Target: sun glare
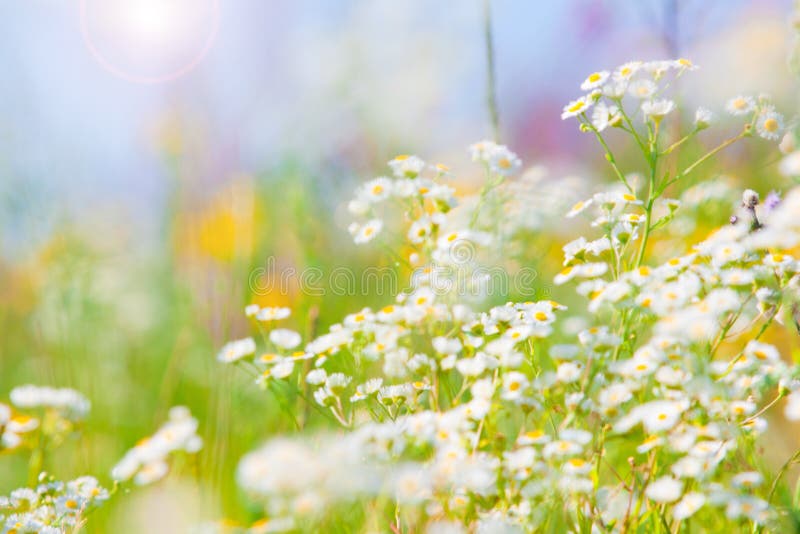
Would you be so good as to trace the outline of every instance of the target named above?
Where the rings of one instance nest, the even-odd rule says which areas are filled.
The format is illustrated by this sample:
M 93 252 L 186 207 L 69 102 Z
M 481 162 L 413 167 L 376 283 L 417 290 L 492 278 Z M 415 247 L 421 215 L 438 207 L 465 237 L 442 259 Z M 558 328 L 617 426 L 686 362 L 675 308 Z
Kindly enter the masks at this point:
M 134 2 L 126 2 L 121 5 L 119 12 L 119 25 L 121 30 L 132 38 L 160 44 L 167 44 L 171 41 L 180 41 L 181 33 L 185 28 L 185 18 L 181 16 L 180 3 L 173 0 L 138 0 Z
M 81 20 L 87 46 L 97 60 L 107 69 L 122 77 L 135 81 L 155 82 L 173 79 L 190 70 L 200 62 L 212 45 L 216 34 L 218 19 L 218 0 L 81 0 Z

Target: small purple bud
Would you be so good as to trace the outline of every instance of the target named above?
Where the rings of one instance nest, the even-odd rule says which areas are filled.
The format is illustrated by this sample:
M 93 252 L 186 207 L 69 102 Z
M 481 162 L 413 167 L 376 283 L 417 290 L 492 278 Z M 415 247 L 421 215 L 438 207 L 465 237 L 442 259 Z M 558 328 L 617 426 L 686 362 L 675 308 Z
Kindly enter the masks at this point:
M 729 220 L 731 225 L 736 225 L 739 219 L 738 216 L 734 215 L 732 215 Z
M 781 201 L 780 195 L 776 191 L 771 191 L 767 196 L 764 202 L 764 207 L 766 212 L 770 212 L 776 207 L 778 206 Z

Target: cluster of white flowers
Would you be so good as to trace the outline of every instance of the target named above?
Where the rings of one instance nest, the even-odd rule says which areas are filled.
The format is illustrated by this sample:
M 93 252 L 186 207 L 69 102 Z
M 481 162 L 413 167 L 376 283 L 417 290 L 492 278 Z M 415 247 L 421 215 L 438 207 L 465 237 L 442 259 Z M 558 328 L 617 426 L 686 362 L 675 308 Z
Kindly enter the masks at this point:
M 626 97 L 633 99 L 642 119 L 658 127 L 663 118 L 676 110 L 675 101 L 663 97 L 673 80 L 688 71 L 696 70 L 697 66 L 687 59 L 644 62 L 638 61 L 628 62 L 611 71 L 604 70 L 590 74 L 581 85 L 581 89 L 588 92 L 564 106 L 561 117 L 565 119 L 577 116 L 584 127 L 599 133 L 610 127 L 621 128 L 635 133 L 634 115 L 626 111 L 623 101 Z M 762 138 L 778 141 L 784 129 L 784 119 L 775 109 L 766 96 L 753 97 L 740 95 L 729 100 L 724 109 L 732 115 L 750 117 L 749 129 L 754 128 Z M 694 127 L 696 131 L 709 128 L 715 116 L 709 109 L 700 107 L 694 114 Z
M 25 385 L 14 388 L 10 394 L 10 399 L 13 405 L 22 409 L 33 409 L 42 408 L 56 410 L 66 417 L 73 420 L 83 419 L 89 412 L 91 405 L 88 399 L 77 391 L 67 388 L 55 388 L 43 386 Z
M 321 513 L 328 506 L 382 494 L 391 495 L 398 503 L 411 506 L 433 501 L 453 509 L 463 509 L 468 503 L 469 495 L 494 496 L 498 493 L 497 480 L 502 467 L 499 459 L 489 454 L 474 451 L 477 427 L 482 416 L 468 404 L 444 412 L 424 411 L 382 423 L 368 423 L 346 436 L 325 438 L 314 447 L 301 440 L 277 439 L 244 457 L 239 466 L 237 478 L 241 486 L 251 494 L 264 500 L 271 517 L 306 517 Z M 486 412 L 494 392 L 489 379 L 472 386 L 478 395 L 472 405 L 479 399 L 487 406 L 481 411 Z
M 48 432 L 47 439 L 53 439 L 72 430 L 76 424 L 86 417 L 90 409 L 90 401 L 80 393 L 70 388 L 56 388 L 31 385 L 15 387 L 10 394 L 11 406 L 0 402 L 0 451 L 16 449 L 24 445 L 26 436 L 38 435 L 35 431 Z M 47 429 L 42 429 L 42 422 L 47 420 Z
M 40 484 L 34 489 L 20 488 L 13 491 L 7 496 L 0 496 L 0 533 L 19 533 L 60 534 L 68 531 L 72 532 L 81 526 L 87 513 L 108 499 L 110 493 L 100 486 L 96 478 L 85 476 L 66 482 L 57 481 L 44 474 L 40 478 Z
M 22 444 L 23 436 L 37 429 L 40 423 L 38 419 L 29 415 L 18 413 L 16 415 L 8 405 L 0 403 L 0 450 L 17 448 Z
M 754 454 L 753 441 L 768 430 L 766 411 L 788 395 L 785 415 L 800 420 L 800 371 L 782 360 L 777 347 L 761 339 L 771 326 L 786 322 L 800 289 L 800 262 L 790 251 L 800 243 L 800 188 L 762 202 L 756 191 L 746 190 L 730 224 L 658 265 L 648 265 L 650 236 L 673 221 L 683 205 L 691 208 L 717 198 L 729 203 L 737 188 L 730 182 L 702 183 L 684 192 L 680 200 L 664 198 L 663 193 L 711 155 L 754 131 L 771 140 L 783 130 L 783 120 L 763 98 L 736 97 L 726 107 L 731 114 L 751 116 L 743 131 L 672 177 L 659 177 L 658 162 L 713 121 L 710 110 L 697 110 L 692 132 L 664 150 L 659 124 L 677 105 L 663 97 L 668 75 L 696 69 L 689 60 L 626 63 L 613 72 L 594 72 L 580 87 L 590 93 L 564 107 L 564 117 L 578 116 L 585 130 L 596 133 L 621 183 L 574 205 L 566 217 L 590 215 L 595 238 L 579 237 L 564 246 L 563 270 L 554 277 L 556 285 L 575 283 L 596 326 L 555 328 L 556 315 L 565 307 L 551 300 L 507 304 L 483 310 L 438 291 L 436 276 L 451 243 L 466 239 L 489 244 L 495 238 L 486 227 L 455 226 L 453 191 L 446 187 L 429 197 L 447 171 L 441 166 L 428 167 L 418 156 L 403 156 L 389 162 L 395 177 L 380 177 L 360 188 L 349 209 L 368 221 L 351 227 L 357 243 L 370 241 L 385 225 L 375 207 L 391 198 L 403 201 L 409 225 L 406 244 L 424 267 L 413 272 L 410 289 L 381 310 L 366 308 L 349 315 L 298 351 L 300 337 L 266 330 L 263 355 L 254 339 L 224 348 L 223 361 L 241 361 L 260 370 L 262 384 L 275 379 L 347 430 L 344 435 L 316 440 L 279 438 L 244 457 L 237 470 L 238 483 L 287 528 L 311 524 L 344 503 L 388 498 L 416 524 L 435 532 L 500 528 L 510 532 L 568 528 L 591 531 L 626 531 L 654 524 L 678 531 L 682 522 L 701 516 L 734 524 L 781 525 L 782 516 L 766 481 L 770 474 Z M 651 167 L 648 191 L 621 173 L 602 134 L 606 127 L 620 127 L 637 140 Z M 506 147 L 483 141 L 470 148 L 474 160 L 486 166 L 488 192 L 522 164 Z M 637 98 L 647 131 L 639 132 L 622 105 L 625 97 Z
M 117 481 L 126 481 L 132 478 L 136 485 L 146 485 L 162 479 L 169 471 L 169 457 L 175 453 L 181 451 L 191 454 L 197 453 L 202 447 L 202 438 L 197 435 L 198 421 L 194 418 L 186 407 L 178 406 L 170 409 L 169 420 L 160 427 L 156 433 L 139 441 L 113 468 L 111 474 L 112 478 Z
M 451 176 L 449 168 L 441 164 L 429 165 L 416 156 L 400 155 L 390 161 L 389 166 L 393 171 L 393 177 L 380 176 L 366 183 L 357 191 L 356 196 L 348 205 L 349 211 L 363 221 L 351 223 L 349 230 L 356 244 L 366 243 L 377 237 L 384 227 L 383 213 L 379 210 L 394 206 L 402 209 L 406 220 L 405 243 L 412 251 L 406 259 L 412 266 L 429 261 L 436 264 L 463 264 L 468 259 L 459 254 L 458 248 L 466 243 L 472 245 L 485 244 L 486 235 L 475 230 L 477 221 L 465 222 L 461 216 L 453 216 L 453 210 L 457 205 L 454 188 L 442 181 Z M 505 146 L 489 141 L 482 141 L 471 146 L 470 150 L 473 160 L 483 165 L 489 178 L 478 200 L 483 201 L 490 191 L 498 186 L 508 177 L 517 173 L 522 165 L 520 159 Z

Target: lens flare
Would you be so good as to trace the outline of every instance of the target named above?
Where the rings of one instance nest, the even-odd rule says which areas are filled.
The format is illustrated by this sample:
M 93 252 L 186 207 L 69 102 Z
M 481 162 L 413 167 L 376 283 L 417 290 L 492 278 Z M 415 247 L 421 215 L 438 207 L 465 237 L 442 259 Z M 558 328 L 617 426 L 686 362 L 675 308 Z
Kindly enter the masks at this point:
M 218 30 L 219 18 L 219 5 L 217 0 L 81 0 L 80 6 L 81 28 L 86 46 L 96 61 L 108 71 L 121 78 L 138 83 L 161 83 L 173 80 L 189 72 L 201 62 L 213 45 Z

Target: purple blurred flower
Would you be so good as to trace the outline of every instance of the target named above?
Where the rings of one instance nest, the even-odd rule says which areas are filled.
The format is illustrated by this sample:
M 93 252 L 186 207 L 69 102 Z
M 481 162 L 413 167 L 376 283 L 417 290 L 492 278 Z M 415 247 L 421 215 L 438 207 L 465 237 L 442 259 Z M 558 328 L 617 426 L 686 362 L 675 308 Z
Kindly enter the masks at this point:
M 767 196 L 763 204 L 765 211 L 768 213 L 778 206 L 781 200 L 780 196 L 776 191 L 771 191 Z

